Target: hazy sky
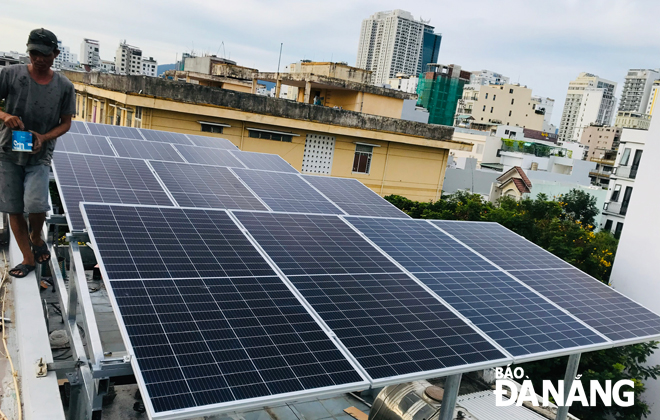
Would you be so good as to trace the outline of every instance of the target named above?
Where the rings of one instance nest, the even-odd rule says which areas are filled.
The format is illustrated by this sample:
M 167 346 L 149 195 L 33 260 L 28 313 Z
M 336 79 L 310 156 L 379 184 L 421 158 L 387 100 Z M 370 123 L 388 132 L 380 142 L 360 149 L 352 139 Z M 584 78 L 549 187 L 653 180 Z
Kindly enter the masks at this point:
M 618 83 L 617 94 L 619 98 L 624 76 L 629 68 L 660 68 L 660 25 L 656 22 L 660 12 L 660 2 L 649 0 L 573 0 L 547 1 L 497 0 L 448 1 L 414 0 L 402 1 L 344 0 L 322 1 L 283 0 L 277 1 L 246 0 L 232 1 L 189 0 L 185 1 L 151 0 L 116 0 L 109 2 L 70 0 L 50 1 L 30 0 L 2 0 L 0 18 L 0 51 L 17 50 L 23 52 L 29 31 L 37 27 L 49 28 L 77 55 L 84 37 L 100 40 L 101 59 L 113 60 L 120 39 L 140 47 L 145 55 L 155 57 L 160 64 L 172 63 L 184 51 L 224 55 L 242 65 L 265 71 L 276 71 L 280 44 L 284 43 L 281 67 L 304 58 L 319 61 L 344 61 L 355 65 L 361 20 L 378 11 L 400 8 L 429 21 L 443 36 L 439 61 L 444 64 L 455 63 L 470 71 L 487 69 L 499 72 L 533 89 L 533 94 L 550 97 L 556 100 L 552 120 L 558 126 L 568 83 L 582 71 L 590 72 Z

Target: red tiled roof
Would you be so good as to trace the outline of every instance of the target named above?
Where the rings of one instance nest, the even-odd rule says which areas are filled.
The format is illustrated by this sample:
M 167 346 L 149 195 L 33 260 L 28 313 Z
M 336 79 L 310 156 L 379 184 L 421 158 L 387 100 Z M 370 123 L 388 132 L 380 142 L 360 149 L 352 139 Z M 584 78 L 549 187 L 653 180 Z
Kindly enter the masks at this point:
M 513 183 L 515 184 L 518 190 L 522 193 L 530 193 L 530 191 L 524 181 L 518 178 L 512 178 Z
M 521 167 L 517 166 L 515 166 L 514 169 L 516 169 L 519 174 L 527 187 L 531 187 L 532 185 L 531 181 L 529 179 L 526 175 Z

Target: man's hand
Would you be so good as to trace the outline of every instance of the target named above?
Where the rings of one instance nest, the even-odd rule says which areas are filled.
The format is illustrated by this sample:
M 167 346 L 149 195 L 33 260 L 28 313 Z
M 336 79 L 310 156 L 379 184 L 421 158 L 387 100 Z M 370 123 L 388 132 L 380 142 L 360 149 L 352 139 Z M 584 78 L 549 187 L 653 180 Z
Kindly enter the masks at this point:
M 4 114 L 5 115 L 0 115 L 0 120 L 1 118 L 5 125 L 11 129 L 17 129 L 24 130 L 25 128 L 24 124 L 23 123 L 19 117 L 4 113 L 0 112 L 0 114 Z
M 47 140 L 46 140 L 44 135 L 31 131 L 29 132 L 32 133 L 32 150 L 31 154 L 35 154 L 37 153 L 42 149 L 43 145 Z

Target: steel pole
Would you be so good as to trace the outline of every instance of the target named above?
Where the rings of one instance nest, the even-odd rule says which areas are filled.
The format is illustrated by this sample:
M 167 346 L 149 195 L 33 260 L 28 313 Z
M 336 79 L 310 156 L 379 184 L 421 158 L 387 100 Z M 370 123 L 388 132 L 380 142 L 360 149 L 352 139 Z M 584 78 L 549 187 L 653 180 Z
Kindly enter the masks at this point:
M 567 399 L 573 382 L 577 373 L 581 354 L 579 353 L 569 355 L 568 362 L 564 379 L 564 405 L 558 407 L 557 415 L 556 416 L 556 420 L 566 420 L 567 418 L 569 408 L 566 404 Z
M 448 376 L 445 381 L 444 390 L 440 413 L 438 420 L 452 420 L 462 376 L 462 374 L 455 374 L 457 375 Z

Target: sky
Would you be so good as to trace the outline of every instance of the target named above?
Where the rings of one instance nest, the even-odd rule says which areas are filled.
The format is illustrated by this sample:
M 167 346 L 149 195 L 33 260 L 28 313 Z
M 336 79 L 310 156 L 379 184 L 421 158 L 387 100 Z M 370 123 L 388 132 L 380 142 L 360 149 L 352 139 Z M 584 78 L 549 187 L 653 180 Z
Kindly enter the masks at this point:
M 188 0 L 184 2 L 165 0 L 115 0 L 108 2 L 73 0 L 46 1 L 38 0 L 2 0 L 0 51 L 24 51 L 29 31 L 39 27 L 50 29 L 77 55 L 84 37 L 99 40 L 101 59 L 113 60 L 119 42 L 123 40 L 142 49 L 143 55 L 152 56 L 161 64 L 173 63 L 184 52 L 208 53 L 230 58 L 241 65 L 265 71 L 277 71 L 280 46 L 283 42 L 281 68 L 285 71 L 288 64 L 304 59 L 319 61 L 343 61 L 355 66 L 361 21 L 375 12 L 400 8 L 426 20 L 443 34 L 439 62 L 443 64 L 457 64 L 469 71 L 486 69 L 498 72 L 532 89 L 534 94 L 556 99 L 551 122 L 558 126 L 568 85 L 581 72 L 590 72 L 617 83 L 618 98 L 628 68 L 660 68 L 660 25 L 656 22 L 660 11 L 660 2 L 649 0 L 549 0 L 544 2 L 515 0 L 473 0 L 469 2 L 438 0 L 379 1 L 369 0 L 282 0 L 276 1 L 252 0 L 230 1 Z

